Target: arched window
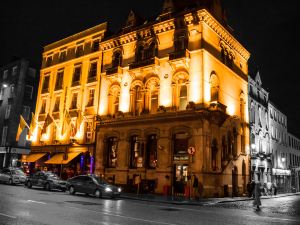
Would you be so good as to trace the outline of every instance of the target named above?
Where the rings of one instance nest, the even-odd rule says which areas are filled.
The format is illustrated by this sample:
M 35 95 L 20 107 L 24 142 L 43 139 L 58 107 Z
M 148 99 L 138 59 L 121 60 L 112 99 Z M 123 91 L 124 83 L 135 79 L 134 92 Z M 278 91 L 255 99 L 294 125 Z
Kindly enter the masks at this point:
M 233 150 L 232 148 L 233 152 L 232 153 L 235 158 L 237 155 L 237 140 L 238 134 L 236 128 L 233 128 Z
M 179 87 L 179 110 L 186 110 L 187 102 L 187 86 L 185 84 L 181 84 Z
M 147 139 L 147 143 L 146 147 L 147 153 L 147 167 L 151 169 L 152 169 L 156 168 L 157 164 L 157 136 L 154 134 L 150 135 L 149 135 Z
M 228 154 L 227 153 L 227 149 L 226 138 L 224 135 L 222 138 L 222 156 L 221 154 L 222 161 L 227 160 Z
M 211 162 L 212 170 L 214 170 L 214 172 L 217 168 L 217 159 L 218 145 L 217 140 L 214 138 L 212 142 L 211 149 Z
M 212 74 L 210 78 L 210 88 L 211 98 L 211 102 L 218 102 L 219 98 L 219 80 L 216 74 Z
M 112 66 L 113 68 L 116 67 L 120 66 L 122 63 L 122 53 L 120 51 L 116 51 L 113 56 L 112 62 Z
M 119 102 L 120 90 L 120 86 L 116 85 L 115 85 L 111 87 L 109 93 L 108 109 L 108 114 L 111 115 L 115 115 L 119 110 Z
M 139 160 L 143 160 L 142 150 L 142 146 L 140 142 L 139 137 L 135 135 L 130 137 L 130 167 L 133 168 L 142 167 Z
M 132 111 L 135 116 L 137 116 L 141 115 L 142 111 L 143 111 L 144 103 L 142 87 L 138 85 L 137 85 L 133 88 L 132 93 L 133 97 L 132 101 L 133 105 Z
M 111 137 L 107 138 L 106 147 L 107 145 L 107 159 L 108 167 L 113 168 L 115 168 L 117 165 L 117 153 L 118 141 L 116 137 Z
M 158 90 L 156 89 L 152 89 L 151 92 L 150 96 L 151 95 L 150 99 L 151 97 L 150 108 L 150 113 L 152 114 L 157 112 L 158 106 Z
M 232 135 L 230 131 L 228 131 L 227 134 L 227 149 L 228 147 L 227 152 L 229 157 L 231 158 L 233 153 L 233 142 Z
M 142 61 L 143 59 L 144 51 L 144 47 L 141 45 L 140 45 L 137 50 L 136 55 L 136 59 L 137 63 L 138 61 Z
M 250 117 L 251 123 L 255 123 L 255 105 L 253 101 L 251 102 Z

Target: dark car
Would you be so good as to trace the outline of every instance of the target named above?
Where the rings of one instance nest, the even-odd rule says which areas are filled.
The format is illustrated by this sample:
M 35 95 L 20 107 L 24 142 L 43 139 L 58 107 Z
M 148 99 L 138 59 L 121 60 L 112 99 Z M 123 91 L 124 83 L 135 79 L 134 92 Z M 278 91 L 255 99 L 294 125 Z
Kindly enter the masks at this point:
M 121 192 L 121 188 L 114 185 L 109 184 L 108 182 L 97 176 L 93 175 L 80 175 L 74 177 L 67 180 L 67 190 L 68 190 L 70 194 L 75 194 L 76 192 L 95 195 L 95 196 L 99 198 L 103 196 L 107 196 L 113 198 L 120 196 Z
M 11 167 L 9 168 L 5 168 L 1 170 L 0 171 L 0 182 L 4 182 L 12 185 L 15 184 L 20 184 L 24 183 L 26 179 L 26 174 L 21 170 L 23 169 Z
M 31 188 L 32 186 L 43 187 L 44 189 L 49 191 L 53 189 L 58 189 L 64 191 L 66 190 L 66 181 L 61 180 L 57 175 L 51 172 L 43 171 L 39 171 L 29 177 L 27 177 L 25 184 L 28 188 Z

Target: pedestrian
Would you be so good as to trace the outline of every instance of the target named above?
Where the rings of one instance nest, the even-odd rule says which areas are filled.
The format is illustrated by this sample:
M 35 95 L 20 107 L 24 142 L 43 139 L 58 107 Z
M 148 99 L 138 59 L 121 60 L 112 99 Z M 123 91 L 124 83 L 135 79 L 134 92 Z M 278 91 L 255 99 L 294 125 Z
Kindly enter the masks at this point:
M 255 195 L 255 191 L 254 193 L 255 187 L 255 182 L 253 179 L 251 182 L 251 197 L 253 197 L 254 199 Z
M 199 198 L 199 188 L 198 190 L 199 186 L 199 182 L 198 179 L 196 175 L 193 175 L 193 195 L 196 200 L 200 199 Z
M 254 197 L 253 206 L 256 207 L 257 212 L 258 211 L 260 210 L 261 202 L 260 198 L 261 196 L 261 191 L 260 184 L 259 182 L 255 184 L 254 193 Z
M 273 181 L 272 186 L 273 192 L 275 196 L 277 193 L 277 186 L 275 181 Z

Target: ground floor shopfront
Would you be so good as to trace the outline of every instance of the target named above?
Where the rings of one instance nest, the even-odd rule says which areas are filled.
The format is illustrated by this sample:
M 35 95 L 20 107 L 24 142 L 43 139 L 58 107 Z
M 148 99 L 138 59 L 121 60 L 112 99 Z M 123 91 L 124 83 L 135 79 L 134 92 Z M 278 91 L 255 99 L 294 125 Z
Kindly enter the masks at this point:
M 255 181 L 255 183 L 259 183 L 264 186 L 272 182 L 272 165 L 270 157 L 266 157 L 263 155 L 256 154 L 251 156 L 251 179 Z
M 192 196 L 193 183 L 192 174 L 198 178 L 198 188 L 202 197 L 223 196 L 240 196 L 246 193 L 246 185 L 249 179 L 249 156 L 245 153 L 248 137 L 248 130 L 242 127 L 240 121 L 220 115 L 208 115 L 204 118 L 202 113 L 188 112 L 180 116 L 172 114 L 154 117 L 148 116 L 131 120 L 122 119 L 113 123 L 102 121 L 97 130 L 96 159 L 96 174 L 101 175 L 110 181 L 123 186 L 129 190 L 135 191 L 138 187 L 143 191 L 179 195 Z
M 20 161 L 22 157 L 22 155 L 28 155 L 30 151 L 30 149 L 28 148 L 8 147 L 0 147 L 0 169 L 8 166 L 17 167 L 21 166 L 21 162 Z
M 277 193 L 287 193 L 292 191 L 291 186 L 291 170 L 287 169 L 279 169 L 273 168 L 272 170 L 273 182 L 276 184 L 277 188 Z
M 86 145 L 84 146 L 80 145 L 76 146 L 62 145 L 56 145 L 54 146 L 33 146 L 29 155 L 23 155 L 21 160 L 23 169 L 26 173 L 31 174 L 38 170 L 51 171 L 57 174 L 60 178 L 66 179 L 74 176 L 80 174 L 88 174 L 94 172 L 94 145 Z

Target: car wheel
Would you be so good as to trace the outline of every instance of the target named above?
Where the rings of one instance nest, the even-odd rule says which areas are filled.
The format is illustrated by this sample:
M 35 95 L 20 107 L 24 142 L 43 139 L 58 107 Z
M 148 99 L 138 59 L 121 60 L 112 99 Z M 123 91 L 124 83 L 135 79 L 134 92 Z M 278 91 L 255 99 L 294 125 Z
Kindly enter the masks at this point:
M 102 197 L 102 193 L 98 188 L 95 192 L 95 196 L 98 198 L 101 198 Z
M 30 181 L 27 182 L 27 187 L 30 188 L 32 187 L 32 185 Z
M 69 194 L 74 195 L 75 193 L 75 188 L 72 186 L 70 186 L 69 189 Z
M 12 180 L 13 179 L 9 179 L 8 183 L 9 185 L 13 185 L 14 184 Z
M 51 191 L 50 183 L 46 183 L 45 186 L 45 190 L 50 191 Z

